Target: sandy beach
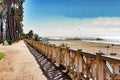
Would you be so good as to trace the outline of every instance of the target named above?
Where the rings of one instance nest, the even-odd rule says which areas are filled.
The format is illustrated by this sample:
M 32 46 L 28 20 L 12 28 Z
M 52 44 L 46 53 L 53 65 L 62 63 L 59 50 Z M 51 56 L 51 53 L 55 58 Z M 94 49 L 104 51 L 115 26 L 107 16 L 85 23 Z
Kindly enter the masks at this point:
M 23 41 L 19 41 L 19 42 L 12 45 L 5 46 L 1 45 L 0 46 L 0 52 L 3 52 L 5 55 L 4 59 L 1 61 L 0 62 L 0 80 L 47 80 L 40 69 L 39 66 L 36 61 L 32 54 L 31 54 L 26 46 Z
M 76 49 L 74 50 L 81 49 L 86 52 L 94 53 L 95 55 L 95 53 L 100 51 L 107 55 L 110 55 L 110 53 L 117 53 L 117 55 L 113 57 L 117 57 L 120 58 L 120 44 L 114 44 L 112 47 L 112 44 L 104 43 L 93 42 L 81 41 L 77 41 L 73 40 L 71 41 L 49 41 L 50 44 L 55 44 L 57 46 L 61 45 L 62 43 L 66 44 L 68 44 L 66 45 L 72 49 Z M 109 46 L 109 48 L 106 47 Z

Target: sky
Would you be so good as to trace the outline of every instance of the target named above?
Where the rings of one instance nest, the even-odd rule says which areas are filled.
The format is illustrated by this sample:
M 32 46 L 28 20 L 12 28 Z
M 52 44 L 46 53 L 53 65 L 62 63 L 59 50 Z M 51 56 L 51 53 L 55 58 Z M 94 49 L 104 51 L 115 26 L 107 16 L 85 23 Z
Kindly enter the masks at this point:
M 115 38 L 120 39 L 120 0 L 26 0 L 26 1 L 24 4 L 24 22 L 23 20 L 24 28 L 24 32 L 26 32 L 26 34 L 29 30 L 33 30 L 36 33 L 43 37 L 53 36 L 62 37 L 92 37 L 111 38 Z

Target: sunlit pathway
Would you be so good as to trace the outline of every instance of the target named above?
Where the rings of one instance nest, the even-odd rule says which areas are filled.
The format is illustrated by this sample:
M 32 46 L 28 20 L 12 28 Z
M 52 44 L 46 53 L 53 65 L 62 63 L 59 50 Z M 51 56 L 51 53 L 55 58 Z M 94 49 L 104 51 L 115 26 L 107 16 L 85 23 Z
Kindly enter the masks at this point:
M 18 42 L 20 43 L 16 43 L 10 46 L 11 45 L 7 46 L 0 45 L 0 52 L 6 53 L 5 54 L 5 56 L 3 60 L 1 61 L 0 62 L 0 80 L 47 80 L 40 69 L 39 66 L 36 61 L 32 54 L 31 54 L 23 41 Z

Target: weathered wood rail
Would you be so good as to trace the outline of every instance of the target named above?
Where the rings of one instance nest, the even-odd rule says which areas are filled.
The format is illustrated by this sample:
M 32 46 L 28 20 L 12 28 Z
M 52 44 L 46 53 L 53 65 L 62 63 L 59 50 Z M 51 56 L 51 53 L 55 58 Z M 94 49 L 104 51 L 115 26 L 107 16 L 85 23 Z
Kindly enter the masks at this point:
M 85 52 L 82 52 L 82 50 L 72 50 L 68 48 L 64 48 L 58 47 L 54 45 L 43 44 L 43 43 L 38 42 L 30 40 L 25 40 L 25 42 L 29 43 L 31 45 L 36 48 L 39 52 L 43 53 L 44 55 L 52 61 L 53 61 L 55 65 L 59 67 L 61 65 L 65 67 L 65 70 L 63 71 L 69 72 L 71 76 L 72 80 L 120 80 L 120 60 L 119 58 L 115 58 L 108 56 L 98 54 L 100 53 L 93 54 Z
M 68 74 L 61 71 L 61 69 L 56 67 L 54 63 L 40 52 L 39 52 L 32 46 L 26 43 L 27 46 L 29 50 L 35 58 L 40 67 L 40 68 L 45 76 L 46 76 L 47 80 L 73 80 L 69 77 L 71 76 L 68 76 Z

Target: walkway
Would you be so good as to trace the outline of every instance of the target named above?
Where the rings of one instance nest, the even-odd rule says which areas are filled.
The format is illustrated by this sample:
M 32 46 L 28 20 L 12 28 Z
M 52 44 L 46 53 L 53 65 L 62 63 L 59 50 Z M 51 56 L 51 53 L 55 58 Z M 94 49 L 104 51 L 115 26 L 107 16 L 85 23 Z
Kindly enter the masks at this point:
M 41 68 L 43 72 L 46 76 L 48 80 L 71 80 L 71 79 L 67 74 L 69 73 L 65 72 L 65 74 L 62 70 L 66 68 L 62 67 L 64 66 L 58 67 L 53 64 L 55 63 L 51 61 L 53 60 L 48 59 L 46 56 L 39 52 L 37 51 L 39 50 L 37 50 L 28 44 L 27 45 L 29 49 L 36 59 Z
M 10 46 L 4 46 L 0 45 L 0 52 L 6 53 L 5 54 L 5 58 L 1 61 L 0 62 L 0 80 L 47 80 L 40 69 L 39 66 L 36 61 L 32 54 L 31 54 L 26 46 L 23 41 L 19 41 L 21 42 L 14 44 Z

